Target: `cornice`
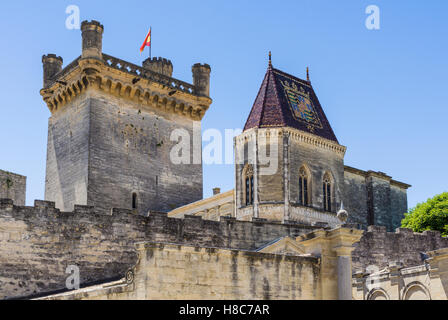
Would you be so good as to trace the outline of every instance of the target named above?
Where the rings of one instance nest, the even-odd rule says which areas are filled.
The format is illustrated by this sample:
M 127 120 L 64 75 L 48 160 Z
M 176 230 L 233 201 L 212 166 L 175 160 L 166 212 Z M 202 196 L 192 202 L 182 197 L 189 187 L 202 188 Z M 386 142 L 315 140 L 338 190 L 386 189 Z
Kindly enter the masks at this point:
M 300 130 L 294 128 L 286 127 L 281 128 L 252 128 L 243 132 L 240 136 L 236 137 L 236 143 L 242 143 L 247 142 L 252 140 L 254 136 L 263 137 L 269 137 L 273 135 L 277 135 L 280 137 L 284 136 L 288 136 L 293 141 L 301 142 L 312 146 L 331 151 L 344 156 L 346 151 L 346 147 L 339 144 L 335 142 Z
M 366 171 L 348 166 L 344 166 L 344 171 L 347 172 L 353 173 L 361 176 L 365 178 L 372 177 L 374 177 L 388 181 L 392 185 L 396 186 L 403 189 L 407 189 L 413 186 L 410 185 L 396 180 L 393 180 L 392 177 L 391 177 L 386 174 L 382 172 L 368 171 Z

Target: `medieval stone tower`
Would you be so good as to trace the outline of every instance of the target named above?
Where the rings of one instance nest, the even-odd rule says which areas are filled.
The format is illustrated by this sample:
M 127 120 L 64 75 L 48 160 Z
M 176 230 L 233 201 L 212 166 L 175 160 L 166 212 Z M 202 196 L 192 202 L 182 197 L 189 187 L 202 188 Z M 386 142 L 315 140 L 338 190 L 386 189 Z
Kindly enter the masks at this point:
M 173 164 L 170 158 L 170 151 L 178 141 L 170 141 L 171 134 L 176 128 L 188 131 L 192 143 L 201 139 L 200 123 L 212 101 L 209 97 L 210 66 L 196 63 L 193 67 L 193 85 L 172 78 L 173 66 L 169 60 L 160 58 L 147 59 L 141 67 L 102 53 L 102 39 L 104 28 L 98 21 L 83 21 L 82 26 L 82 55 L 62 69 L 63 59 L 52 54 L 43 56 L 44 84 L 41 94 L 51 112 L 48 129 L 45 199 L 56 202 L 57 207 L 65 211 L 72 211 L 75 204 L 93 206 L 107 213 L 112 208 L 127 208 L 144 215 L 151 211 L 167 211 L 203 198 L 202 164 L 197 162 L 192 164 Z

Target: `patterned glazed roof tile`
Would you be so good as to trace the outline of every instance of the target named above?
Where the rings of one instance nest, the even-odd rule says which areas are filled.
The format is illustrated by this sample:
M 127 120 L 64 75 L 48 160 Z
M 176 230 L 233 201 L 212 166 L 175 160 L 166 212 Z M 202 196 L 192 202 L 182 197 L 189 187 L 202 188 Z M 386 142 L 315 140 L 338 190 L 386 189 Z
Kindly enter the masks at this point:
M 339 143 L 329 123 L 310 82 L 300 79 L 276 69 L 269 65 L 269 66 L 258 94 L 250 113 L 245 126 L 244 131 L 254 128 L 279 127 L 291 127 L 303 131 L 308 132 Z

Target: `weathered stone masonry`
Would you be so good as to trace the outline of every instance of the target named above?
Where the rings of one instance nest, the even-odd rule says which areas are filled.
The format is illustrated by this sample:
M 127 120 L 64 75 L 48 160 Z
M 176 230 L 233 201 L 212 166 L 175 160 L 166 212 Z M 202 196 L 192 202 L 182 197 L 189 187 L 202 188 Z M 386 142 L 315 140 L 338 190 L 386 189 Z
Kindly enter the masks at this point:
M 371 225 L 385 226 L 388 231 L 393 231 L 400 226 L 405 213 L 408 211 L 407 200 L 407 190 L 410 185 L 394 180 L 389 176 L 381 172 L 365 171 L 354 168 L 348 166 L 344 166 L 344 183 L 343 187 L 344 195 L 344 206 L 349 213 L 349 222 L 360 224 L 365 229 Z
M 26 177 L 21 175 L 1 170 L 0 171 L 0 199 L 4 198 L 7 199 L 11 199 L 18 205 L 25 205 L 26 197 Z
M 144 216 L 151 210 L 166 212 L 203 198 L 203 178 L 201 159 L 201 121 L 212 101 L 209 97 L 210 66 L 206 64 L 196 64 L 191 67 L 194 85 L 172 78 L 173 64 L 167 59 L 148 59 L 138 66 L 102 53 L 102 36 L 104 28 L 98 21 L 86 22 L 82 23 L 83 54 L 62 70 L 62 59 L 53 54 L 43 56 L 44 84 L 41 94 L 52 114 L 49 121 L 46 178 L 45 199 L 56 203 L 56 207 L 64 211 L 72 211 L 75 204 L 92 206 L 106 214 L 114 207 L 131 209 Z M 171 141 L 172 134 L 176 129 L 188 133 L 195 152 L 189 163 L 174 163 L 171 158 L 171 152 L 179 141 Z
M 194 246 L 254 251 L 277 239 L 287 236 L 294 238 L 317 229 L 319 227 L 296 224 L 285 224 L 262 221 L 238 221 L 233 218 L 221 218 L 221 221 L 204 220 L 200 217 L 188 216 L 184 219 L 168 218 L 166 214 L 154 212 L 147 217 L 134 214 L 130 210 L 114 209 L 111 215 L 98 214 L 93 207 L 76 206 L 74 212 L 60 212 L 52 202 L 36 201 L 34 207 L 15 206 L 11 200 L 0 200 L 0 298 L 22 297 L 51 292 L 65 289 L 66 271 L 67 265 L 76 265 L 80 268 L 82 284 L 106 281 L 110 279 L 123 277 L 127 270 L 135 265 L 137 261 L 135 242 L 146 241 Z M 374 264 L 381 268 L 388 265 L 389 261 L 401 261 L 408 266 L 421 264 L 419 252 L 423 252 L 448 247 L 448 239 L 442 237 L 436 232 L 426 232 L 422 234 L 416 234 L 404 228 L 397 233 L 387 233 L 384 227 L 370 227 L 355 248 L 353 255 L 353 270 L 358 270 Z
M 387 232 L 386 227 L 380 226 L 370 226 L 359 242 L 355 244 L 352 261 L 354 270 L 361 270 L 371 266 L 375 266 L 381 269 L 389 266 L 389 264 L 398 262 L 407 267 L 423 265 L 423 261 L 420 254 L 439 249 L 448 247 L 448 238 L 440 236 L 440 232 L 434 231 L 426 231 L 422 233 L 415 233 L 410 229 L 400 228 L 393 232 Z
M 275 239 L 286 236 L 294 237 L 313 230 L 317 227 L 299 225 L 290 225 L 261 222 L 246 222 L 223 218 L 220 222 L 203 220 L 199 217 L 187 216 L 183 219 L 168 218 L 165 213 L 153 213 L 146 217 L 134 214 L 130 210 L 114 209 L 111 215 L 98 214 L 93 207 L 76 206 L 74 212 L 60 212 L 52 202 L 36 201 L 34 207 L 15 206 L 11 200 L 0 200 L 0 298 L 22 297 L 65 289 L 66 271 L 67 265 L 76 265 L 80 268 L 81 282 L 85 284 L 123 276 L 127 270 L 135 265 L 137 258 L 134 243 L 140 241 L 150 241 L 168 243 L 184 244 L 201 247 L 210 247 L 249 250 L 254 250 Z
M 116 294 L 101 297 L 152 299 L 168 298 L 295 299 L 351 299 L 350 280 L 352 269 L 357 270 L 373 265 L 382 268 L 400 263 L 409 266 L 422 264 L 420 253 L 448 247 L 448 240 L 436 232 L 414 233 L 406 228 L 388 234 L 398 226 L 407 208 L 406 184 L 394 180 L 382 172 L 364 171 L 343 165 L 346 148 L 336 139 L 310 83 L 273 68 L 270 60 L 268 71 L 243 133 L 235 139 L 236 189 L 224 197 L 202 200 L 202 178 L 201 151 L 200 123 L 210 105 L 210 65 L 198 64 L 192 65 L 193 85 L 173 78 L 172 62 L 163 58 L 146 59 L 141 67 L 102 53 L 103 26 L 96 20 L 82 24 L 82 55 L 63 69 L 63 59 L 53 54 L 43 56 L 43 87 L 41 94 L 52 115 L 49 121 L 45 201 L 36 201 L 34 207 L 25 207 L 25 177 L 0 171 L 0 298 L 30 297 L 66 290 L 66 267 L 72 265 L 79 266 L 82 286 L 102 282 L 107 291 L 114 278 Z M 170 153 L 181 141 L 171 141 L 171 134 L 177 128 L 189 134 L 193 148 L 189 163 L 174 164 Z M 264 150 L 273 153 L 277 145 L 279 150 L 277 171 L 269 175 L 262 174 Z M 296 97 L 309 110 L 315 107 L 313 121 L 297 113 Z M 349 213 L 348 225 L 337 213 L 343 204 Z M 248 188 L 244 175 L 252 171 L 254 187 Z M 368 228 L 357 245 L 363 232 L 350 227 L 352 223 Z M 165 212 L 175 209 L 182 219 L 170 218 Z M 243 200 L 247 193 L 253 195 L 253 204 Z M 201 214 L 220 221 L 202 220 Z M 268 136 L 276 137 L 272 142 L 263 141 Z

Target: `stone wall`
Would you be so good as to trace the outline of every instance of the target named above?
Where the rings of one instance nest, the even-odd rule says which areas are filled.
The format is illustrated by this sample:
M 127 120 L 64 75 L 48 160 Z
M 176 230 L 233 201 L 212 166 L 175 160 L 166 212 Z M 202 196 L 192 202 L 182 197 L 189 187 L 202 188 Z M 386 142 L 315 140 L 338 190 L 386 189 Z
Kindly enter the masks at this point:
M 448 238 L 442 237 L 439 232 L 433 231 L 426 231 L 422 233 L 414 233 L 413 230 L 400 228 L 395 233 L 387 232 L 386 227 L 378 226 L 370 226 L 361 239 L 359 243 L 355 244 L 355 249 L 353 253 L 353 266 L 354 270 L 364 269 L 370 266 L 375 266 L 380 269 L 387 267 L 391 262 L 400 262 L 407 267 L 417 266 L 423 263 L 420 253 L 422 253 L 448 247 Z
M 404 214 L 408 211 L 408 205 L 407 194 L 406 189 L 397 185 L 392 184 L 391 182 L 390 189 L 391 205 L 390 210 L 392 214 L 391 221 L 392 227 L 396 228 L 401 227 L 401 223 L 404 218 Z
M 150 242 L 136 243 L 139 259 L 135 268 L 129 270 L 123 279 L 68 292 L 53 294 L 41 298 L 50 300 L 107 299 L 151 299 L 196 300 L 207 299 L 211 300 L 234 299 L 296 300 L 305 299 L 344 300 L 351 299 L 352 292 L 351 267 L 350 260 L 353 243 L 359 241 L 363 231 L 346 228 L 338 228 L 331 230 L 318 230 L 294 239 L 287 237 L 272 242 L 257 251 L 235 250 Z
M 390 209 L 391 204 L 390 189 L 390 181 L 385 177 L 374 175 L 368 175 L 366 178 L 367 190 L 367 194 L 368 204 L 367 204 L 369 219 L 369 225 L 373 225 L 386 226 L 387 230 L 392 231 L 399 226 L 392 226 L 392 213 Z
M 135 288 L 131 293 L 114 296 L 115 299 L 183 299 L 190 300 L 203 299 L 218 300 L 222 299 L 241 300 L 258 300 L 281 299 L 285 300 L 314 299 L 320 299 L 320 288 L 319 284 L 320 274 L 319 259 L 314 257 L 289 256 L 252 252 L 206 248 L 198 248 L 182 246 L 146 243 L 148 244 L 139 244 L 140 263 L 136 269 Z
M 45 200 L 56 202 L 56 207 L 63 211 L 73 211 L 74 204 L 83 205 L 87 205 L 88 175 L 89 153 L 90 115 L 90 104 L 87 95 L 82 95 L 67 107 L 53 114 L 49 120 L 48 127 L 47 157 L 46 166 L 45 195 Z
M 138 104 L 90 90 L 59 111 L 54 112 L 49 122 L 46 191 L 45 200 L 56 202 L 56 207 L 64 211 L 72 211 L 75 204 L 94 206 L 107 213 L 114 207 L 133 209 L 133 193 L 136 195 L 136 211 L 144 216 L 151 210 L 166 212 L 183 205 L 202 199 L 202 164 L 174 164 L 170 158 L 170 153 L 176 143 L 169 140 L 174 129 L 182 129 L 189 134 L 191 142 L 200 140 L 200 121 L 194 121 L 186 117 L 152 110 Z
M 0 200 L 0 298 L 20 297 L 46 293 L 65 289 L 65 281 L 68 275 L 64 272 L 69 265 L 77 265 L 80 269 L 82 285 L 86 285 L 122 277 L 128 269 L 134 266 L 137 260 L 134 244 L 140 241 L 159 242 L 169 244 L 254 251 L 277 239 L 287 236 L 294 238 L 320 228 L 297 224 L 284 224 L 258 220 L 251 222 L 222 217 L 220 221 L 203 220 L 201 217 L 187 216 L 183 219 L 170 218 L 164 213 L 153 212 L 147 217 L 135 214 L 131 210 L 114 209 L 111 215 L 100 214 L 92 207 L 76 206 L 74 212 L 62 212 L 55 208 L 54 202 L 36 201 L 34 207 L 15 206 L 11 200 Z M 388 266 L 390 262 L 400 261 L 406 266 L 413 266 L 422 264 L 420 253 L 448 247 L 448 239 L 440 237 L 438 232 L 426 232 L 418 235 L 407 229 L 401 229 L 395 233 L 387 233 L 385 227 L 377 227 L 371 226 L 356 245 L 352 257 L 354 271 L 374 265 L 381 269 Z
M 150 243 L 142 243 L 137 245 L 141 259 L 131 274 L 125 279 L 74 291 L 43 297 L 43 300 L 193 300 L 270 300 L 301 300 L 305 299 L 312 300 L 322 299 L 321 278 L 321 270 L 318 258 L 307 256 L 294 256 L 211 248 L 199 248 L 177 245 Z
M 107 211 L 114 207 L 132 209 L 132 194 L 137 193 L 137 212 L 146 216 L 149 210 L 167 212 L 184 205 L 194 202 L 203 198 L 203 181 L 202 164 L 193 164 L 193 159 L 190 154 L 190 164 L 174 164 L 169 155 L 178 141 L 169 141 L 173 130 L 183 130 L 188 133 L 190 138 L 189 145 L 193 145 L 193 141 L 200 141 L 201 129 L 201 123 L 179 115 L 166 113 L 156 110 L 151 110 L 136 103 L 131 103 L 114 97 L 99 94 L 95 92 L 91 101 L 91 124 L 88 204 Z
M 332 182 L 331 199 L 331 212 L 336 212 L 339 210 L 342 196 L 344 177 L 344 154 L 335 152 L 324 148 L 317 147 L 306 142 L 298 141 L 291 136 L 290 165 L 290 199 L 291 203 L 298 204 L 299 192 L 299 169 L 304 166 L 310 175 L 308 182 L 308 191 L 310 194 L 310 202 L 309 206 L 320 210 L 324 210 L 323 187 L 324 176 L 327 172 L 331 177 Z
M 64 289 L 67 276 L 65 272 L 68 265 L 77 265 L 80 269 L 82 285 L 123 276 L 127 269 L 135 265 L 137 258 L 134 245 L 138 241 L 150 241 L 191 245 L 195 246 L 250 250 L 255 250 L 276 239 L 287 236 L 294 238 L 316 228 L 302 225 L 290 225 L 262 222 L 251 222 L 237 221 L 231 218 L 222 218 L 221 222 L 204 220 L 200 217 L 187 216 L 183 219 L 168 218 L 166 214 L 154 213 L 146 217 L 133 214 L 130 210 L 114 209 L 112 215 L 98 214 L 93 207 L 76 206 L 74 212 L 60 212 L 52 202 L 36 201 L 34 207 L 14 206 L 11 200 L 0 200 L 0 298 L 21 297 Z
M 21 175 L 1 170 L 0 171 L 0 199 L 5 198 L 14 200 L 17 205 L 25 205 L 26 199 L 26 177 Z
M 370 225 L 385 226 L 388 231 L 392 231 L 401 226 L 401 222 L 404 217 L 404 213 L 408 211 L 407 202 L 407 189 L 411 186 L 391 179 L 391 177 L 381 172 L 365 171 L 350 167 L 345 166 L 344 171 L 344 207 L 349 213 L 349 222 L 359 224 L 365 229 Z
M 348 222 L 362 225 L 365 230 L 369 224 L 368 220 L 367 197 L 367 188 L 366 181 L 364 176 L 351 171 L 345 170 L 344 173 L 344 207 L 349 213 L 349 218 Z
M 343 160 L 345 151 L 345 147 L 333 142 L 290 128 L 263 128 L 247 130 L 235 139 L 235 152 L 236 156 L 235 175 L 236 186 L 235 191 L 237 218 L 247 214 L 252 209 L 252 215 L 258 218 L 263 218 L 273 220 L 295 220 L 290 213 L 289 207 L 299 205 L 299 170 L 304 167 L 308 174 L 308 192 L 309 196 L 308 207 L 324 211 L 322 186 L 325 174 L 329 174 L 331 178 L 331 212 L 335 213 L 339 208 L 343 194 L 344 170 Z M 245 207 L 245 185 L 244 172 L 246 164 L 253 164 L 255 160 L 257 165 L 253 167 L 254 181 L 254 205 Z M 261 206 L 284 203 L 283 213 L 277 212 L 271 216 L 265 211 L 262 217 Z M 274 170 L 265 170 L 270 167 Z
M 353 279 L 353 297 L 357 300 L 447 300 L 448 284 L 448 248 L 427 252 L 428 259 L 422 265 L 406 268 L 400 263 L 391 263 L 388 268 L 372 273 L 357 272 Z

